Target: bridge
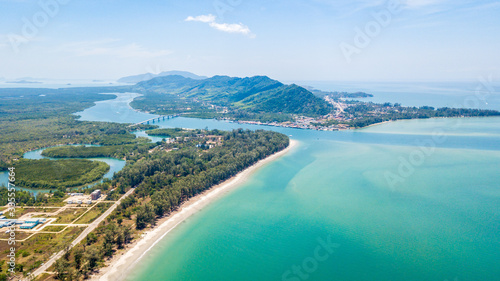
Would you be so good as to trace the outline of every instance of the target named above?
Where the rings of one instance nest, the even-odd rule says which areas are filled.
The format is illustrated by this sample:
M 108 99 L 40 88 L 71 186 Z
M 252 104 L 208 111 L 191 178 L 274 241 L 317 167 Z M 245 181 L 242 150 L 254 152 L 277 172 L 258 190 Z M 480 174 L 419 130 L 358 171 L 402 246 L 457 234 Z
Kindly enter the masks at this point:
M 143 124 L 150 124 L 150 122 L 154 124 L 156 120 L 157 121 L 166 120 L 174 118 L 180 116 L 177 114 L 175 115 L 163 115 L 146 120 L 140 122 L 135 124 L 129 125 L 129 127 L 131 127 Z

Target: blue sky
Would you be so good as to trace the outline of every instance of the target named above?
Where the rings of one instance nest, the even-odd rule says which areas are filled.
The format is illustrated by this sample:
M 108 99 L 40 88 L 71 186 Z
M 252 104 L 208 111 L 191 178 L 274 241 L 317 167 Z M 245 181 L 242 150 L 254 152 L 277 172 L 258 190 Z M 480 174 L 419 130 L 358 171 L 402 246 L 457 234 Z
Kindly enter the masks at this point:
M 0 0 L 0 78 L 33 77 L 79 79 L 115 79 L 126 75 L 171 70 L 184 70 L 207 76 L 218 75 L 244 76 L 265 75 L 284 81 L 317 80 L 344 81 L 440 81 L 475 80 L 480 76 L 500 77 L 500 1 L 444 0 L 406 0 L 397 1 L 359 0 L 347 1 L 325 0 L 264 0 L 154 1 L 104 0 Z

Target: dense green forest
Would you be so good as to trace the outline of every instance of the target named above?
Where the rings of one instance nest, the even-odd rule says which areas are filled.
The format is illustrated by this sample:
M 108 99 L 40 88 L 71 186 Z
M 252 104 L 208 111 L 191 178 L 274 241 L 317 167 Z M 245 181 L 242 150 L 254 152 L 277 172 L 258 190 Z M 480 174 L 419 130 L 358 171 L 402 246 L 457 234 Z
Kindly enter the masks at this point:
M 292 114 L 311 116 L 319 116 L 329 114 L 333 107 L 322 99 L 317 97 L 307 90 L 297 85 L 286 85 L 265 76 L 258 76 L 247 78 L 239 78 L 224 76 L 216 76 L 202 80 L 197 80 L 176 76 L 166 76 L 139 83 L 135 86 L 135 90 L 146 94 L 133 101 L 132 106 L 141 110 L 161 114 L 180 113 L 190 117 L 211 118 L 231 118 L 241 120 L 272 121 L 290 121 Z
M 173 128 L 161 128 L 157 129 L 147 130 L 146 133 L 150 136 L 156 136 L 169 138 L 184 137 L 193 137 L 204 136 L 212 134 L 218 135 L 222 132 L 218 130 L 206 131 L 208 130 L 198 129 L 193 129 Z
M 112 99 L 114 95 L 99 93 L 122 92 L 129 90 L 125 87 L 107 87 L 99 88 L 90 88 L 44 89 L 0 89 L 0 170 L 4 170 L 13 159 L 19 159 L 27 151 L 60 144 L 75 144 L 84 143 L 105 145 L 142 142 L 146 140 L 136 139 L 134 135 L 130 134 L 131 130 L 137 130 L 152 127 L 141 125 L 132 129 L 123 124 L 100 122 L 86 122 L 78 121 L 76 116 L 71 114 L 89 108 L 97 101 Z
M 45 149 L 42 153 L 43 156 L 54 158 L 86 158 L 107 157 L 111 157 L 120 159 L 125 157 L 131 153 L 135 152 L 139 153 L 143 153 L 156 146 L 156 144 L 150 143 L 146 143 L 142 144 L 129 144 L 121 145 L 97 146 L 61 146 L 53 147 Z
M 500 116 L 500 112 L 493 110 L 470 109 L 462 108 L 436 108 L 427 106 L 417 107 L 403 107 L 398 104 L 392 104 L 388 103 L 384 104 L 378 104 L 361 102 L 357 102 L 352 106 L 345 109 L 346 113 L 353 117 L 354 120 L 346 122 L 351 126 L 357 128 L 365 127 L 374 124 L 380 123 L 386 121 L 390 121 L 410 119 L 422 119 L 442 117 L 477 117 Z
M 30 203 L 33 204 L 36 202 L 36 199 L 30 192 L 21 190 L 16 190 L 16 204 Z M 7 205 L 8 203 L 9 196 L 7 195 L 10 193 L 6 187 L 0 187 L 0 205 L 3 206 Z
M 4 121 L 8 121 L 45 118 L 56 116 L 68 115 L 92 106 L 97 101 L 112 99 L 115 95 L 101 93 L 112 93 L 127 92 L 131 87 L 87 87 L 83 88 L 65 88 L 57 89 L 35 88 L 0 88 L 0 120 Z
M 94 182 L 101 179 L 104 174 L 108 172 L 110 168 L 108 164 L 100 161 L 93 161 L 81 159 L 52 160 L 46 159 L 36 160 L 26 159 L 21 159 L 14 164 L 16 175 L 15 185 L 26 188 L 45 189 L 51 189 L 77 187 Z
M 147 130 L 146 133 L 147 134 L 151 136 L 158 136 L 170 138 L 178 137 L 183 136 L 190 136 L 202 133 L 204 131 L 202 130 L 187 130 L 180 128 L 159 128 L 161 129 L 157 129 Z
M 35 196 L 31 192 L 17 189 L 15 195 L 16 205 L 21 206 L 26 205 L 30 206 L 41 205 L 46 205 L 52 203 L 56 203 L 60 202 L 63 197 L 65 196 L 65 192 L 59 189 L 58 190 L 50 191 L 51 192 L 46 194 Z M 0 186 L 0 206 L 5 206 L 8 202 L 8 190 L 5 186 Z
M 259 131 L 237 130 L 229 132 L 214 131 L 205 132 L 205 135 L 218 135 L 223 137 L 223 144 L 208 150 L 203 150 L 195 145 L 202 139 L 173 144 L 178 149 L 165 153 L 153 153 L 146 156 L 137 161 L 133 161 L 122 170 L 116 174 L 112 183 L 122 189 L 132 186 L 136 186 L 135 196 L 142 198 L 151 197 L 152 201 L 139 209 L 137 215 L 137 227 L 142 228 L 154 221 L 156 217 L 169 212 L 179 206 L 182 202 L 235 175 L 247 167 L 264 158 L 288 146 L 289 140 L 287 136 L 279 133 L 267 131 Z M 171 148 L 172 144 L 163 144 L 166 149 Z

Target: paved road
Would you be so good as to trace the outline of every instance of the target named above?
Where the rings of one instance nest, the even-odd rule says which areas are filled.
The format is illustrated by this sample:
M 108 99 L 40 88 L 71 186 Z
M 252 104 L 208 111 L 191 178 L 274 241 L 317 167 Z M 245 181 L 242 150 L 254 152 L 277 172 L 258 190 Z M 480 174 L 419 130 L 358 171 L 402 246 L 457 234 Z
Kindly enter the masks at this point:
M 132 188 L 117 201 L 107 210 L 98 218 L 95 221 L 88 225 L 88 227 L 70 244 L 70 248 L 71 248 L 78 244 L 91 232 L 114 211 L 119 204 L 120 204 L 121 200 L 125 198 L 134 192 L 135 188 Z M 43 273 L 50 267 L 60 258 L 64 255 L 64 250 L 63 250 L 52 256 L 52 257 L 36 270 L 32 273 L 30 277 L 33 278 Z M 24 280 L 30 280 L 29 278 Z

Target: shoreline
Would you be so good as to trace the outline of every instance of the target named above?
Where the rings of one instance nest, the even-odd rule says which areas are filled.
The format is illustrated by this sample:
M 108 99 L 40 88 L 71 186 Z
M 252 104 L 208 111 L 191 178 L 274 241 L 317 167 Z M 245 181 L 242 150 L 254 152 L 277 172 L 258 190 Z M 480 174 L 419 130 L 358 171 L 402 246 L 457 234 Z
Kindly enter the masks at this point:
M 276 124 L 261 123 L 257 121 L 241 120 L 233 120 L 213 118 L 208 118 L 185 116 L 178 116 L 183 118 L 204 119 L 222 121 L 233 123 L 250 125 L 265 126 L 282 128 L 297 129 L 303 130 L 322 131 L 328 131 L 335 132 L 353 130 L 360 130 L 374 126 L 385 125 L 383 124 L 401 121 L 416 120 L 422 120 L 454 118 L 462 119 L 463 118 L 487 118 L 496 117 L 500 118 L 500 115 L 493 115 L 491 116 L 464 116 L 442 117 L 417 118 L 403 119 L 389 120 L 371 124 L 367 126 L 357 128 L 357 127 L 340 128 L 332 130 L 328 130 L 318 129 L 287 126 Z M 146 111 L 142 111 L 139 109 L 133 108 L 130 104 L 134 99 L 144 95 L 139 93 L 130 91 L 132 92 L 103 93 L 101 94 L 109 94 L 114 95 L 117 97 L 115 100 L 125 95 L 137 95 L 128 100 L 128 107 L 137 112 L 144 113 L 152 115 L 161 116 L 158 113 L 154 114 Z M 112 101 L 110 100 L 105 100 L 103 101 L 97 101 L 99 102 Z M 188 113 L 181 113 L 177 115 L 188 114 Z M 492 109 L 495 111 L 500 111 L 498 110 Z
M 122 252 L 112 258 L 106 267 L 100 269 L 99 273 L 92 276 L 90 280 L 104 280 L 108 281 L 123 280 L 127 273 L 134 268 L 137 264 L 151 249 L 180 224 L 190 217 L 228 193 L 233 190 L 239 187 L 256 171 L 263 166 L 285 155 L 298 145 L 298 141 L 290 139 L 290 143 L 288 147 L 259 161 L 231 178 L 188 200 L 181 205 L 178 210 L 172 213 L 168 216 L 159 220 L 156 226 L 143 234 L 142 237 L 137 239 Z
M 404 121 L 419 120 L 445 119 L 451 119 L 455 118 L 455 119 L 478 118 L 500 118 L 500 115 L 493 115 L 491 116 L 463 116 L 441 117 L 417 118 L 403 119 L 389 120 L 371 124 L 363 127 L 356 127 L 340 128 L 332 130 L 328 130 L 309 128 L 296 127 L 290 126 L 276 125 L 264 123 L 255 123 L 256 121 L 227 120 L 225 121 L 229 122 L 233 122 L 238 124 L 242 124 L 262 126 L 276 127 L 281 128 L 298 129 L 302 130 L 323 131 L 338 132 L 343 131 L 356 130 L 360 130 L 374 126 L 378 126 L 383 125 L 388 123 Z M 187 118 L 198 118 L 196 117 L 184 117 Z M 213 119 L 216 120 L 218 119 Z
M 435 120 L 444 119 L 460 119 L 458 120 L 467 119 L 477 119 L 496 118 L 500 118 L 500 116 L 458 116 L 454 117 L 437 117 L 421 118 L 401 119 L 393 120 L 389 120 L 377 123 L 372 124 L 364 127 L 352 129 L 355 130 L 360 130 L 376 126 L 378 126 L 390 123 L 401 122 L 405 121 L 424 120 L 432 120 L 437 119 Z

